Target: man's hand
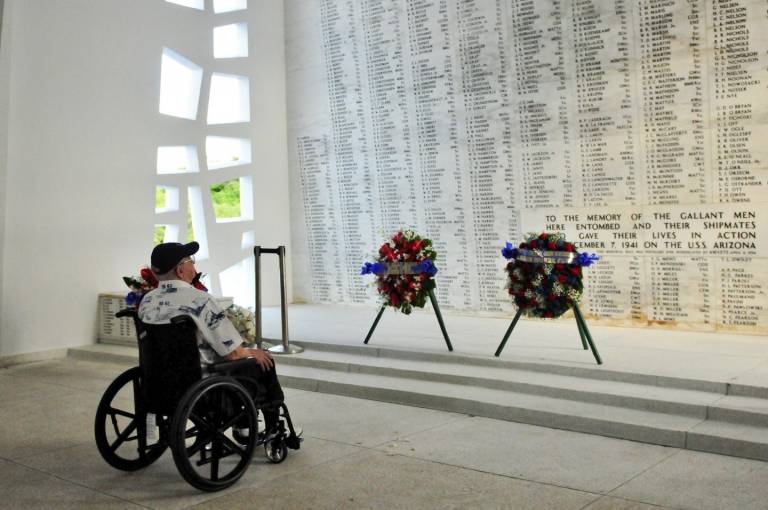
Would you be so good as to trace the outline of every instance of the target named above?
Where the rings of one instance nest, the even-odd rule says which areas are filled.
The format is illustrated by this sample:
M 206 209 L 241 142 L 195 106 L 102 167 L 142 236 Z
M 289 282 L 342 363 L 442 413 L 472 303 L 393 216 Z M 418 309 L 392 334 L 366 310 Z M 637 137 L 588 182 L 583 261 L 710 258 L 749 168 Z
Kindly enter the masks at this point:
M 251 357 L 255 358 L 260 367 L 265 371 L 267 371 L 274 366 L 274 361 L 269 351 L 258 349 L 246 349 Z
M 275 364 L 269 351 L 258 349 L 247 348 L 240 346 L 233 351 L 224 358 L 231 360 L 241 359 L 250 357 L 254 358 L 259 365 L 263 370 L 268 371 Z

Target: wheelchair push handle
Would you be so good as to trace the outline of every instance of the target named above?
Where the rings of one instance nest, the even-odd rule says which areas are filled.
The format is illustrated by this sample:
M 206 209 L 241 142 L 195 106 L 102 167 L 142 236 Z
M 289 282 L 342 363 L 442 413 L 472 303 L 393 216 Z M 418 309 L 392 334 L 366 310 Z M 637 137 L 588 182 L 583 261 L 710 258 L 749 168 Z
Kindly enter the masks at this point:
M 137 312 L 135 309 L 131 308 L 124 308 L 115 313 L 115 317 L 120 318 L 131 317 L 129 318 L 137 319 L 138 317 Z

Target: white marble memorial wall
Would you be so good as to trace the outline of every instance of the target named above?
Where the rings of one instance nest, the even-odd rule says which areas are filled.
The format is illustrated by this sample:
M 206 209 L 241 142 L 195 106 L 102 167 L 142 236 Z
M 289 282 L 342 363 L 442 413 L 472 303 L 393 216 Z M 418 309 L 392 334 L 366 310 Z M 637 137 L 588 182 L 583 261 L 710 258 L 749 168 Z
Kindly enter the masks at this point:
M 506 240 L 518 243 L 525 232 L 562 231 L 583 250 L 600 254 L 602 261 L 586 271 L 585 314 L 593 321 L 626 325 L 653 325 L 762 334 L 768 332 L 767 264 L 768 163 L 768 0 L 287 0 L 286 5 L 288 111 L 295 296 L 310 302 L 371 303 L 376 296 L 358 270 L 388 234 L 400 227 L 412 227 L 435 241 L 438 257 L 437 295 L 444 307 L 479 313 L 511 313 L 500 250 Z

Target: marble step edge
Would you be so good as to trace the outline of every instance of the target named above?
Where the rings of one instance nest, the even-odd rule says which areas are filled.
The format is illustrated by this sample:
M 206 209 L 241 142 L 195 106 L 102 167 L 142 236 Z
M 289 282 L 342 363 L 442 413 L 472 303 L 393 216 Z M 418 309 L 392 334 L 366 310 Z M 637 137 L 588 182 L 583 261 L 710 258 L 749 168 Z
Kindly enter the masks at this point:
M 292 341 L 291 343 L 310 350 L 345 353 L 385 358 L 444 363 L 457 363 L 481 367 L 504 367 L 513 369 L 592 379 L 707 392 L 729 395 L 768 399 L 768 387 L 757 386 L 726 382 L 665 376 L 635 372 L 624 372 L 596 366 L 591 368 L 534 361 L 520 361 L 498 358 L 491 356 L 473 356 L 451 352 L 437 352 L 366 345 L 343 344 L 307 341 Z M 136 347 L 136 340 L 101 340 L 100 343 Z M 583 355 L 593 362 L 591 353 L 583 350 Z M 275 345 L 282 343 L 275 339 L 263 340 Z
M 701 403 L 695 404 L 682 401 L 664 400 L 656 398 L 619 395 L 587 390 L 576 390 L 539 384 L 508 382 L 492 379 L 463 376 L 455 376 L 385 367 L 366 366 L 341 362 L 320 361 L 305 357 L 284 356 L 280 358 L 280 365 L 285 369 L 291 368 L 315 370 L 326 370 L 332 373 L 355 374 L 397 378 L 411 380 L 415 382 L 421 381 L 477 387 L 492 390 L 500 390 L 563 400 L 567 399 L 592 404 L 664 414 L 686 416 L 701 419 L 716 419 L 727 422 L 758 426 L 768 426 L 768 415 L 746 409 L 729 408 Z M 136 363 L 138 358 L 136 347 L 116 346 L 96 346 L 70 349 L 69 357 L 85 360 L 124 363 Z M 284 370 L 281 370 L 281 381 L 284 377 Z M 310 355 L 313 351 L 304 351 Z
M 405 359 L 420 361 L 467 364 L 482 367 L 505 367 L 515 369 L 601 380 L 648 385 L 740 396 L 768 399 L 768 387 L 756 386 L 719 381 L 696 379 L 612 370 L 603 365 L 590 368 L 535 361 L 521 361 L 497 358 L 491 355 L 485 356 L 473 356 L 451 352 L 435 352 L 366 345 L 343 344 L 303 341 L 294 341 L 290 343 L 312 350 L 349 353 L 373 356 L 383 358 Z M 590 362 L 594 361 L 590 352 L 579 350 Z M 267 342 L 279 343 L 278 339 Z
M 462 385 L 570 400 L 668 414 L 689 416 L 704 419 L 716 419 L 722 421 L 768 427 L 768 401 L 751 397 L 757 405 L 749 409 L 741 409 L 735 406 L 720 406 L 716 401 L 724 396 L 718 393 L 711 393 L 711 402 L 692 403 L 685 400 L 685 395 L 675 395 L 676 392 L 686 392 L 692 390 L 669 389 L 666 396 L 638 396 L 646 386 L 635 383 L 619 383 L 625 387 L 618 391 L 602 391 L 592 388 L 579 388 L 579 377 L 546 374 L 554 378 L 559 377 L 570 380 L 573 384 L 569 386 L 565 381 L 551 381 L 531 383 L 526 382 L 456 374 L 370 365 L 361 362 L 320 360 L 309 357 L 284 357 L 280 359 L 281 366 L 309 367 L 343 372 L 396 377 L 418 381 L 428 381 Z M 764 407 L 765 411 L 755 410 L 754 407 Z
M 678 426 L 649 425 L 652 419 L 642 424 L 642 420 L 624 421 L 618 418 L 605 418 L 612 412 L 600 412 L 576 414 L 554 410 L 502 404 L 427 392 L 414 391 L 327 380 L 323 378 L 311 378 L 287 374 L 280 376 L 284 386 L 297 389 L 386 402 L 528 424 L 659 445 L 760 460 L 768 462 L 768 434 L 765 441 L 748 438 L 764 431 L 763 427 L 738 426 L 740 431 L 748 429 L 751 434 L 732 434 L 728 432 L 730 424 L 720 424 L 721 432 L 698 432 L 689 424 L 691 419 L 687 418 Z M 593 404 L 590 408 L 610 407 Z M 640 413 L 651 417 L 656 413 Z M 697 424 L 710 423 L 707 419 Z

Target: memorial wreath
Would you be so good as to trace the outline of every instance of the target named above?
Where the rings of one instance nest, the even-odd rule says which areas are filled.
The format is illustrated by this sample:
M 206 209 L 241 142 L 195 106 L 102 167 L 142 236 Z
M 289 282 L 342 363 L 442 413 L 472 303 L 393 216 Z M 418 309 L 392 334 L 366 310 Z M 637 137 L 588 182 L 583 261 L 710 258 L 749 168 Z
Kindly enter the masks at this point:
M 516 248 L 508 241 L 501 254 L 509 261 L 506 266 L 508 281 L 507 289 L 510 295 L 514 297 L 515 304 L 526 315 L 536 317 L 555 318 L 560 316 L 579 302 L 583 292 L 583 280 L 582 267 L 588 267 L 600 258 L 594 254 L 579 253 L 573 244 L 565 240 L 565 235 L 561 233 L 527 234 L 522 243 Z
M 379 248 L 377 262 L 365 262 L 361 274 L 375 274 L 377 278 L 377 290 L 385 305 L 391 306 L 405 314 L 410 314 L 414 306 L 423 308 L 431 290 L 435 289 L 435 282 L 433 278 L 438 271 L 434 264 L 436 253 L 433 249 L 431 240 L 418 235 L 411 230 L 400 230 Z

